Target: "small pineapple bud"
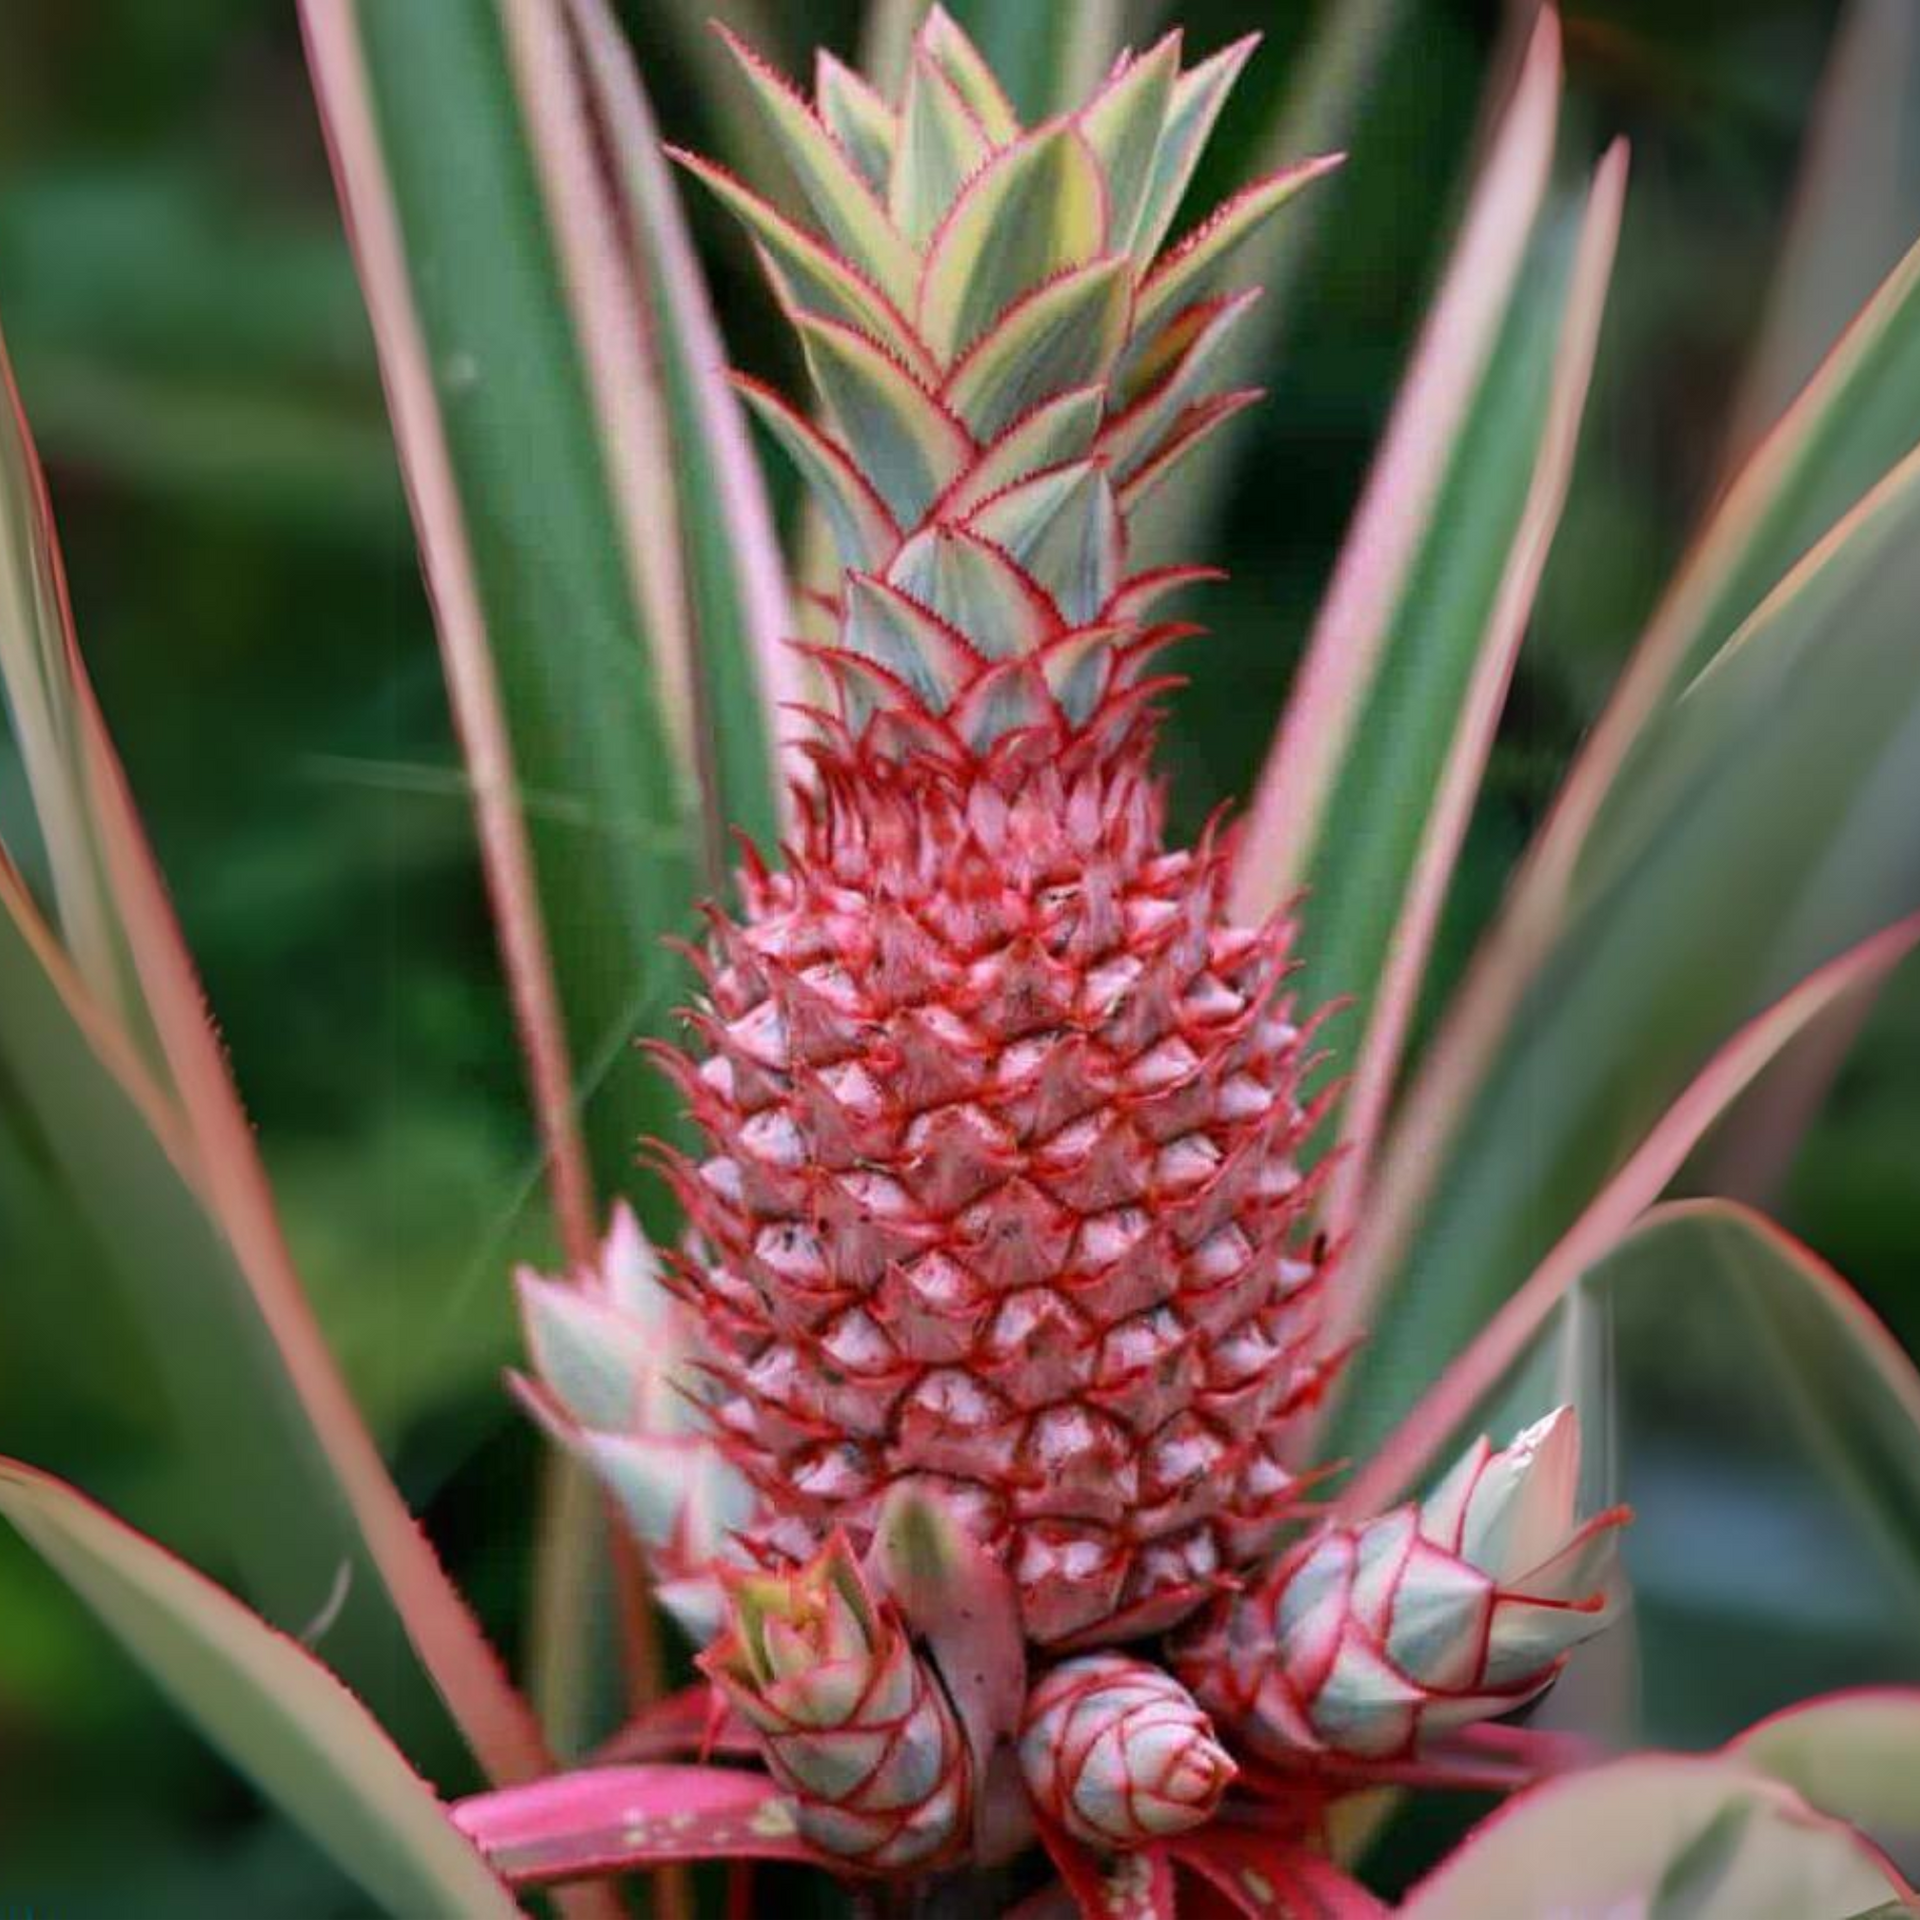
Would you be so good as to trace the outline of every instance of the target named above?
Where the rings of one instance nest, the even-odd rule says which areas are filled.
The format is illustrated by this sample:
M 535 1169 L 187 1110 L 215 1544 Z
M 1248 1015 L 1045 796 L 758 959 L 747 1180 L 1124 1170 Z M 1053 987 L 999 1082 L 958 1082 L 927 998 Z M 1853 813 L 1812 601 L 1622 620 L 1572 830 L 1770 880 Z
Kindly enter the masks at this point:
M 607 1488 L 650 1557 L 660 1599 L 698 1641 L 718 1630 L 719 1589 L 706 1569 L 730 1553 L 732 1532 L 751 1521 L 757 1504 L 751 1489 L 713 1444 L 698 1400 L 700 1337 L 697 1320 L 662 1284 L 657 1255 L 630 1208 L 619 1205 L 594 1263 L 567 1281 L 522 1269 L 517 1277 L 528 1350 L 538 1382 L 517 1381 L 522 1398 L 543 1425 L 589 1467 Z
M 1328 1525 L 1287 1555 L 1252 1592 L 1223 1602 L 1181 1648 L 1177 1663 L 1199 1694 L 1254 1749 L 1280 1762 L 1323 1754 L 1375 1760 L 1407 1754 L 1425 1737 L 1510 1711 L 1545 1691 L 1574 1647 L 1600 1630 L 1612 1615 L 1604 1583 L 1622 1508 L 1577 1523 L 1578 1435 L 1574 1413 L 1562 1407 L 1498 1452 L 1482 1437 L 1429 1498 L 1358 1525 Z
M 965 1738 L 939 1684 L 913 1651 L 894 1606 L 874 1598 L 843 1536 L 836 1534 L 816 1558 L 794 1573 L 726 1575 L 727 1630 L 698 1663 L 760 1737 L 769 1771 L 795 1796 L 800 1829 L 816 1848 L 879 1875 L 922 1870 L 957 1849 L 971 1830 L 971 1764 Z
M 1237 1770 L 1204 1711 L 1172 1675 L 1146 1662 L 1115 1654 L 1098 1654 L 1068 1661 L 1045 1675 L 1029 1699 L 1020 1745 L 1020 1757 L 1028 1788 L 1040 1812 L 1075 1838 L 1104 1851 L 1132 1849 L 1202 1824 L 1211 1817 Z

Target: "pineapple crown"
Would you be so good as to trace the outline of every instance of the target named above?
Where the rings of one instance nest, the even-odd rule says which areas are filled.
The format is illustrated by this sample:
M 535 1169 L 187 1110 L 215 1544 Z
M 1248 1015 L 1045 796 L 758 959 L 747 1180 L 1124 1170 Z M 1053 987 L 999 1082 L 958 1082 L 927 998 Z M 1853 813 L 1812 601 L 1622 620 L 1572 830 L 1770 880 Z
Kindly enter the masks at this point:
M 1203 147 L 1257 35 L 1183 71 L 1177 31 L 1138 57 L 1126 53 L 1080 109 L 1024 129 L 976 48 L 937 5 L 917 35 L 900 100 L 890 103 L 831 55 L 821 54 L 811 104 L 739 40 L 721 30 L 819 227 L 804 228 L 710 161 L 674 152 L 743 222 L 801 347 L 822 411 L 818 424 L 776 392 L 742 375 L 736 382 L 821 506 L 839 561 L 833 645 L 810 648 L 838 689 L 848 726 L 948 758 L 981 755 L 1012 734 L 1076 735 L 1112 722 L 1126 736 L 1154 652 L 1190 629 L 1150 618 L 1160 598 L 1206 572 L 1190 566 L 1128 572 L 1129 530 L 1161 484 L 1218 426 L 1260 395 L 1228 386 L 1224 346 L 1257 293 L 1222 288 L 1233 255 L 1299 189 L 1340 159 L 1313 158 L 1248 187 L 1163 251 Z

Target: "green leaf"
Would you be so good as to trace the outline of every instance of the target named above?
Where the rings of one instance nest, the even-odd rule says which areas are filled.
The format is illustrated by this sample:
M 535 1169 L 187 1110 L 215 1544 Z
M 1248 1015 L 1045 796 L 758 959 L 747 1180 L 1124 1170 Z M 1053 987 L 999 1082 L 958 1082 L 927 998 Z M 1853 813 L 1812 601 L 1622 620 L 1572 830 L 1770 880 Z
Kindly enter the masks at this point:
M 964 516 L 1009 486 L 1052 467 L 1080 460 L 1091 452 L 1106 406 L 1106 388 L 1095 386 L 1064 393 L 1015 422 L 983 451 L 944 505 L 953 515 Z
M 1563 1323 L 1585 1326 L 1595 1366 L 1574 1386 L 1593 1461 L 1605 1462 L 1606 1482 L 1587 1489 L 1590 1505 L 1625 1501 L 1636 1517 L 1622 1538 L 1642 1685 L 1593 1695 L 1609 1740 L 1700 1747 L 1822 1688 L 1920 1680 L 1920 1375 L 1889 1333 L 1838 1276 L 1764 1218 L 1727 1201 L 1663 1205 L 1580 1272 L 1536 1346 L 1433 1450 L 1436 1460 L 1471 1433 L 1533 1419 L 1568 1395 L 1568 1381 L 1547 1383 Z M 1577 1696 L 1584 1661 L 1605 1655 L 1604 1641 L 1568 1675 Z M 1825 1811 L 1853 1819 L 1848 1806 L 1809 1795 Z M 1910 1699 L 1905 1726 L 1911 1739 L 1916 1715 Z
M 416 1659 L 386 1581 L 362 1531 L 347 1482 L 234 1251 L 181 1171 L 185 1142 L 163 1095 L 87 1001 L 18 898 L 0 899 L 0 1064 L 27 1101 L 71 1190 L 87 1197 L 102 1262 L 100 1280 L 121 1290 L 136 1321 L 151 1330 L 153 1358 L 179 1428 L 185 1473 L 254 1605 L 284 1630 L 297 1631 L 321 1615 L 345 1570 L 345 1600 L 327 1634 L 329 1656 L 387 1723 L 446 1759 L 446 1718 Z
M 205 1734 L 389 1913 L 464 1920 L 516 1915 L 516 1905 L 365 1708 L 319 1662 L 202 1576 L 51 1477 L 12 1461 L 0 1461 L 0 1511 Z
M 966 430 L 901 364 L 860 333 L 832 322 L 802 316 L 795 322 L 814 382 L 839 428 L 843 442 L 899 524 L 915 525 L 942 489 L 958 475 L 972 451 Z
M 1653 728 L 1635 755 L 1635 782 L 1597 822 L 1575 893 L 1551 924 L 1543 956 L 1501 1026 L 1486 1030 L 1487 1065 L 1468 1099 L 1447 1104 L 1416 1091 L 1383 1159 L 1348 1279 L 1358 1298 L 1374 1298 L 1374 1338 L 1352 1368 L 1337 1429 L 1342 1450 L 1367 1447 L 1500 1304 L 1638 1146 L 1669 1102 L 1724 1036 L 1820 963 L 1916 904 L 1910 824 L 1920 810 L 1920 669 L 1901 610 L 1903 581 L 1884 564 L 1920 536 L 1920 456 L 1909 457 L 1765 604 L 1734 647 Z M 1437 1052 L 1436 1078 L 1453 1069 Z
M 1007 555 L 1047 592 L 1070 626 L 1096 620 L 1117 587 L 1125 537 L 1111 483 L 1098 464 L 1087 462 L 1043 474 L 1003 491 L 972 516 L 969 527 Z
M 1395 1910 L 1406 1920 L 1537 1920 L 1540 1915 L 1644 1914 L 1648 1920 L 1807 1920 L 1814 1915 L 1844 1916 L 1881 1904 L 1899 1883 L 1866 1843 L 1844 1826 L 1815 1816 L 1790 1791 L 1729 1761 L 1661 1755 L 1631 1759 L 1534 1788 L 1485 1822 Z
M 1219 275 L 1247 243 L 1306 186 L 1337 168 L 1344 158 L 1336 154 L 1305 159 L 1237 193 L 1162 257 L 1140 286 L 1134 321 L 1134 340 L 1150 344 L 1161 327 L 1191 302 L 1214 290 Z
M 816 55 L 815 105 L 825 124 L 853 160 L 866 182 L 878 193 L 886 192 L 900 130 L 898 114 L 862 76 L 823 48 Z
M 1335 1173 L 1326 1214 L 1334 1232 L 1348 1231 L 1365 1187 L 1374 1142 L 1391 1093 L 1453 866 L 1467 830 L 1571 472 L 1619 225 L 1625 178 L 1624 154 L 1616 149 L 1588 195 L 1556 202 L 1544 214 L 1493 353 L 1451 454 L 1389 627 L 1385 648 L 1342 759 L 1307 872 L 1309 936 L 1303 944 L 1302 1003 L 1317 1007 L 1351 995 L 1358 1011 L 1333 1031 L 1358 1035 L 1347 1054 L 1355 1075 L 1341 1132 L 1351 1151 Z
M 1920 941 L 1920 912 L 1879 932 L 1817 969 L 1724 1041 L 1656 1118 L 1647 1124 L 1522 1284 L 1504 1290 L 1456 1355 L 1451 1353 L 1388 1439 L 1370 1436 L 1362 1464 L 1339 1498 L 1341 1507 L 1364 1513 L 1383 1509 L 1438 1459 L 1445 1444 L 1524 1351 L 1582 1273 L 1609 1250 L 1657 1199 L 1716 1120 L 1795 1038 L 1847 997 L 1868 992 Z M 1382 1323 L 1370 1285 L 1377 1270 L 1357 1263 L 1358 1275 L 1350 1273 L 1334 1338 L 1371 1323 L 1383 1343 L 1394 1337 Z M 1335 1430 L 1369 1423 L 1374 1409 L 1356 1404 L 1350 1376 Z
M 955 365 L 943 390 L 943 399 L 979 440 L 988 441 L 1044 403 L 1066 392 L 1103 384 L 1121 348 L 1132 294 L 1131 276 L 1123 257 L 1111 257 L 1063 274 L 1018 302 Z
M 1408 580 L 1435 523 L 1435 508 L 1456 444 L 1490 364 L 1547 195 L 1560 92 L 1559 44 L 1555 15 L 1543 10 L 1462 219 L 1461 228 L 1309 637 L 1307 650 L 1255 793 L 1235 861 L 1232 906 L 1237 919 L 1264 919 L 1300 890 L 1327 825 L 1330 796 L 1379 668 Z
M 1258 36 L 1250 34 L 1215 53 L 1178 78 L 1173 87 L 1131 237 L 1133 256 L 1142 266 L 1153 259 L 1178 214 L 1194 172 L 1226 100 L 1258 43 Z
M 1115 417 L 1101 436 L 1101 449 L 1121 481 L 1155 454 L 1185 408 L 1221 390 L 1215 379 L 1225 347 L 1246 315 L 1260 301 L 1260 288 L 1249 288 L 1235 295 L 1193 306 L 1160 336 L 1164 362 L 1152 368 L 1152 384 L 1143 383 L 1138 399 Z
M 843 568 L 870 570 L 883 566 L 899 545 L 899 532 L 883 503 L 843 450 L 778 394 L 744 378 L 737 383 L 744 398 L 780 444 L 828 521 Z
M 1129 253 L 1163 138 L 1179 72 L 1180 38 L 1168 33 L 1144 56 L 1116 73 L 1079 115 L 1081 131 L 1099 162 L 1108 187 L 1110 244 Z
M 1292 64 L 1247 168 L 1255 177 L 1276 172 L 1311 154 L 1354 149 L 1378 124 L 1372 110 L 1381 74 L 1406 47 L 1419 10 L 1408 0 L 1343 0 L 1343 4 L 1317 9 L 1311 37 Z M 1251 239 L 1241 255 L 1239 274 L 1266 292 L 1218 371 L 1223 385 L 1264 376 L 1283 352 L 1285 332 L 1313 284 L 1310 275 L 1316 245 L 1352 188 L 1336 182 Z M 1178 557 L 1210 553 L 1218 543 L 1219 516 L 1231 489 L 1258 481 L 1242 472 L 1229 450 L 1201 465 L 1156 516 L 1151 554 Z M 1189 118 L 1213 88 L 1194 84 L 1178 102 Z M 1196 68 L 1188 80 L 1197 84 L 1205 68 Z M 1369 139 L 1366 152 L 1379 153 L 1379 143 Z M 1236 66 L 1247 49 L 1232 49 Z
M 88 783 L 85 730 L 73 683 L 66 590 L 47 493 L 4 343 L 0 341 L 0 697 L 23 766 L 52 885 L 54 908 L 62 940 L 93 994 L 122 1021 L 153 1067 L 160 1065 L 159 1041 L 151 1028 L 112 884 Z
M 792 626 L 782 559 L 769 503 L 743 416 L 724 375 L 725 348 L 645 94 L 605 0 L 569 0 L 570 14 L 583 53 L 584 81 L 611 158 L 616 201 L 641 271 L 664 393 L 682 561 L 705 724 L 702 771 L 710 843 L 736 828 L 766 847 L 777 838 L 792 766 L 783 757 L 789 707 L 806 693 L 801 667 L 788 641 Z
M 1915 442 L 1912 423 L 1920 412 L 1920 245 L 1896 267 L 1736 475 L 1670 584 L 1606 709 L 1581 750 L 1409 1098 L 1403 1130 L 1410 1147 L 1388 1196 L 1376 1191 L 1382 1241 L 1402 1235 L 1417 1204 L 1418 1167 L 1433 1164 L 1491 1070 L 1501 1034 L 1510 1031 L 1561 927 L 1565 901 L 1598 815 L 1625 782 L 1627 763 L 1641 764 L 1647 730 L 1684 674 L 1718 651 L 1798 561 L 1813 559 L 1815 542 L 1835 530 L 1834 514 L 1862 497 Z M 1904 631 L 1898 593 L 1888 581 L 1871 615 L 1882 624 L 1882 651 Z M 1871 842 L 1897 814 L 1898 798 L 1890 795 L 1886 810 L 1863 814 L 1855 830 Z M 1870 867 L 1886 855 L 1868 845 L 1860 853 Z M 1827 870 L 1842 875 L 1845 861 L 1836 856 Z
M 947 365 L 974 343 L 1014 301 L 1046 281 L 1099 255 L 1106 241 L 1103 186 L 1090 150 L 1069 126 L 1059 125 L 1038 131 L 999 151 L 968 185 L 933 238 L 923 265 L 916 312 L 921 336 L 939 361 Z
M 982 64 L 1011 98 L 1013 106 L 1029 124 L 1080 105 L 1111 62 L 1122 40 L 1119 0 L 1077 0 L 1077 4 L 1037 8 L 1023 0 L 956 0 L 951 13 L 978 48 Z
M 265 1611 L 289 1628 L 312 1619 L 344 1568 L 351 1584 L 335 1641 L 339 1664 L 399 1731 L 439 1755 L 447 1747 L 448 1707 L 479 1761 L 498 1780 L 520 1779 L 546 1761 L 537 1733 L 394 1488 L 316 1324 L 285 1246 L 257 1150 L 69 627 L 50 515 L 23 415 L 9 405 L 0 450 L 0 544 L 13 582 L 36 585 L 0 606 L 0 667 L 13 709 L 41 727 L 45 757 L 28 759 L 33 798 L 64 903 L 81 901 L 112 965 L 86 971 L 57 944 L 0 852 L 0 1075 L 15 1085 L 76 1195 L 86 1196 L 108 1279 L 124 1291 L 131 1320 L 147 1330 L 183 1441 L 186 1484 Z
M 807 103 L 745 43 L 723 27 L 718 29 L 746 78 L 767 125 L 828 236 L 841 251 L 897 305 L 904 307 L 913 294 L 917 272 L 916 257 L 874 192 Z
M 1789 1785 L 1818 1810 L 1860 1828 L 1881 1847 L 1910 1880 L 1920 1875 L 1920 1800 L 1911 1789 L 1920 1775 L 1920 1690 L 1874 1686 L 1841 1693 L 1786 1710 L 1757 1725 L 1730 1745 L 1729 1754 L 1746 1766 Z
M 925 362 L 910 327 L 883 294 L 828 247 L 734 177 L 704 157 L 678 148 L 667 148 L 669 156 L 697 178 L 739 219 L 762 249 L 762 260 L 785 306 L 859 328 L 928 378 L 935 371 Z
M 988 139 L 963 96 L 942 68 L 923 50 L 914 58 L 901 111 L 901 133 L 891 174 L 888 205 L 891 218 L 911 245 L 922 246 L 963 185 L 991 151 Z
M 574 1080 L 592 1089 L 583 1124 L 603 1191 L 628 1181 L 634 1140 L 670 1129 L 676 1103 L 631 1054 L 633 1034 L 663 1030 L 686 979 L 659 936 L 685 930 L 703 850 L 691 765 L 683 640 L 648 617 L 677 601 L 672 580 L 643 596 L 627 554 L 637 501 L 622 485 L 583 313 L 571 303 L 549 186 L 575 219 L 610 217 L 584 202 L 579 168 L 543 167 L 503 20 L 492 0 L 454 0 L 430 7 L 340 6 L 309 14 L 310 49 L 385 375 L 463 738 L 472 756 L 497 914 L 506 930 L 522 1030 L 541 1053 L 535 1098 L 557 1159 L 573 1126 Z M 543 41 L 521 66 L 541 76 L 541 129 L 548 130 L 579 90 Z M 592 1237 L 592 1201 L 573 1204 L 569 1243 Z M 594 324 L 615 323 L 616 292 L 595 286 Z M 619 443 L 631 449 L 659 436 L 658 408 Z M 518 807 L 521 790 L 554 796 L 535 816 Z

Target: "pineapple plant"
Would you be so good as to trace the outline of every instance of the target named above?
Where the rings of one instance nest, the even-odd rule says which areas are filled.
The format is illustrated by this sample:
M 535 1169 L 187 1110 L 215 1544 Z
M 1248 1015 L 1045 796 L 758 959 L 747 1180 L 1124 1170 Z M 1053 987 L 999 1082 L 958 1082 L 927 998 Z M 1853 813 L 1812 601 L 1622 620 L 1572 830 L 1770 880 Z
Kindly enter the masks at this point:
M 1589 1318 L 1674 1302 L 1676 1276 L 1790 1334 L 1792 1394 L 1842 1381 L 1821 1435 L 1900 1520 L 1920 1497 L 1920 1374 L 1813 1259 L 1747 1214 L 1655 1203 L 1710 1124 L 1784 1047 L 1880 980 L 1920 931 L 1885 908 L 1753 1004 L 1701 988 L 1714 929 L 1695 901 L 1647 986 L 1620 947 L 1710 866 L 1745 875 L 1753 761 L 1851 740 L 1860 810 L 1902 679 L 1861 640 L 1858 677 L 1811 678 L 1807 644 L 1849 580 L 1895 549 L 1920 482 L 1908 456 L 1793 548 L 1920 332 L 1914 273 L 1900 269 L 1728 492 L 1411 1086 L 1399 1087 L 1422 969 L 1566 483 L 1625 181 L 1617 149 L 1557 226 L 1547 210 L 1559 38 L 1542 13 L 1253 804 L 1179 845 L 1152 752 L 1209 568 L 1154 552 L 1209 444 L 1256 399 L 1241 366 L 1271 237 L 1339 158 L 1296 159 L 1192 222 L 1188 192 L 1252 41 L 1190 61 L 1179 33 L 1089 64 L 1066 34 L 1056 111 L 1023 117 L 955 19 L 918 8 L 884 84 L 823 53 L 810 96 L 723 32 L 773 183 L 666 147 L 601 0 L 412 11 L 308 0 L 302 16 L 408 473 L 568 1266 L 518 1274 L 525 1355 L 511 1390 L 554 1449 L 543 1620 L 612 1732 L 515 1690 L 408 1515 L 308 1319 L 243 1121 L 78 658 L 24 417 L 10 416 L 0 666 L 59 884 L 51 918 L 5 863 L 4 1042 L 64 1155 L 163 1208 L 257 1393 L 186 1396 L 208 1430 L 299 1513 L 248 1569 L 248 1607 L 46 1474 L 0 1462 L 0 1509 L 207 1730 L 394 1914 L 505 1915 L 525 1896 L 584 1919 L 694 1909 L 688 1863 L 723 1862 L 731 1912 L 771 1897 L 755 1873 L 808 1868 L 869 1913 L 1374 1915 L 1378 1829 L 1408 1794 L 1516 1796 L 1405 1894 L 1412 1920 L 1543 1912 L 1858 1915 L 1910 1898 L 1910 1813 L 1880 1787 L 1920 1750 L 1920 1696 L 1895 1686 L 1792 1707 L 1713 1753 L 1616 1757 L 1568 1694 L 1605 1690 L 1635 1547 Z M 1591 952 L 1620 975 L 1604 1048 L 1560 1049 L 1559 1189 L 1475 1232 L 1472 1133 L 1503 1095 L 1505 1025 L 1585 1004 Z M 513 249 L 443 221 L 480 181 L 504 217 L 551 216 L 500 270 L 525 341 L 561 342 L 579 383 L 559 511 L 504 461 L 492 315 L 463 300 Z M 667 163 L 740 223 L 806 369 L 806 394 L 723 372 Z M 396 74 L 423 69 L 497 102 L 502 144 L 452 166 L 395 111 Z M 750 415 L 806 487 L 821 541 L 793 617 L 744 429 Z M 609 1022 L 668 1090 L 578 1112 L 573 1080 Z M 582 836 L 527 804 L 542 771 L 612 787 L 620 830 Z M 1353 849 L 1394 866 L 1391 929 L 1372 932 L 1328 818 L 1377 803 Z M 1813 806 L 1766 848 L 1836 891 L 1854 843 Z M 705 876 L 685 1005 L 625 978 L 690 921 Z M 1531 434 L 1512 500 L 1471 493 L 1509 415 Z M 1444 725 L 1408 734 L 1389 684 L 1413 644 Z M 1466 1246 L 1501 1275 L 1484 1328 L 1439 1337 L 1479 1296 L 1444 1275 Z M 1490 563 L 1465 615 L 1425 569 L 1456 544 Z M 532 586 L 561 575 L 580 628 L 520 634 Z M 610 1587 L 633 1697 L 585 1655 Z M 461 1736 L 486 1787 L 425 1756 L 435 1711 Z M 667 1688 L 654 1603 L 690 1665 Z M 146 1255 L 139 1215 L 113 1213 L 122 1260 Z

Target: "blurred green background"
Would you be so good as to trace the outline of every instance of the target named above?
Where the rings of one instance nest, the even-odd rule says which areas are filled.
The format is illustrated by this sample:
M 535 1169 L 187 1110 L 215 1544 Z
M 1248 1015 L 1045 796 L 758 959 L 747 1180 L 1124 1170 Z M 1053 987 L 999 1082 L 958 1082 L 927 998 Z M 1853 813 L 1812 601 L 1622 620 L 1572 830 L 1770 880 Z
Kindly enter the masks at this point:
M 5 0 L 0 7 L 0 314 L 51 475 L 82 641 L 174 893 L 324 1323 L 416 1503 L 491 1630 L 510 1651 L 525 1596 L 536 1446 L 497 1385 L 513 1344 L 504 1275 L 511 1258 L 542 1246 L 527 1123 L 429 618 L 290 6 L 235 0 Z M 1444 971 L 1453 974 L 1724 466 L 1837 11 L 1822 0 L 1597 0 L 1568 7 L 1571 154 L 1624 130 L 1635 146 L 1627 225 L 1577 481 L 1450 916 Z M 1317 234 L 1257 428 L 1238 445 L 1211 554 L 1232 567 L 1166 741 L 1178 814 L 1189 827 L 1250 780 L 1387 405 L 1471 156 L 1503 12 L 1464 0 L 1407 0 L 1334 220 Z M 0 1543 L 0 1910 L 69 1916 L 347 1915 L 354 1898 L 177 1725 L 147 1684 L 11 1539 Z M 166 1515 L 170 1439 L 139 1343 L 92 1280 L 87 1226 L 0 1082 L 0 1445 L 149 1515 Z M 1912 1346 L 1920 1336 L 1920 981 L 1908 980 L 1878 1009 L 1774 1197 L 1787 1222 L 1857 1280 Z M 1270 40 L 1225 122 L 1212 180 L 1239 173 L 1317 10 L 1304 5 L 1198 0 L 1182 12 L 1198 48 L 1260 25 Z M 1830 322 L 1855 307 L 1920 223 L 1920 176 L 1899 172 L 1914 121 L 1892 125 L 1847 244 L 1816 267 Z M 625 9 L 669 136 L 708 144 L 681 10 L 648 0 Z M 742 251 L 703 205 L 693 209 L 730 336 L 755 371 L 787 377 Z M 1700 1176 L 1763 1183 L 1766 1134 L 1793 1102 L 1778 1085 Z M 855 8 L 843 0 L 806 7 L 806 34 L 848 51 Z M 22 819 L 20 768 L 0 740 L 0 836 Z M 168 1537 L 217 1564 L 184 1511 Z

